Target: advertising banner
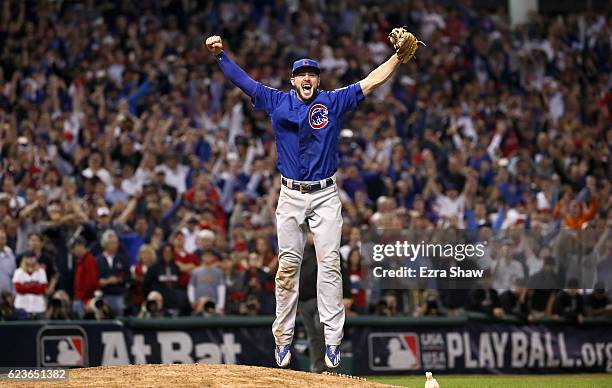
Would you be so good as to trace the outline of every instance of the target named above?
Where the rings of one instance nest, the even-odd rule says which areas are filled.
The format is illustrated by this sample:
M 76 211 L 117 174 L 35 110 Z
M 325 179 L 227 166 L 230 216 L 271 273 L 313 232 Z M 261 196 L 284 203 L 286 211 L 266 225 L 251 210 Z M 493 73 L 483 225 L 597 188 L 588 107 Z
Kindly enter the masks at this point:
M 612 331 L 609 326 L 595 326 L 583 327 L 572 325 L 518 325 L 502 323 L 470 322 L 466 324 L 430 328 L 423 326 L 394 328 L 356 327 L 352 329 L 353 349 L 361 349 L 354 352 L 353 373 L 359 375 L 417 373 L 428 371 L 441 371 L 445 373 L 556 373 L 570 372 L 575 373 L 612 372 Z
M 105 365 L 184 363 L 243 364 L 261 366 L 274 366 L 274 361 L 272 352 L 274 341 L 269 327 L 227 328 L 191 328 L 178 330 L 136 329 L 125 327 L 121 322 L 91 323 L 81 321 L 73 323 L 45 325 L 46 324 L 3 324 L 0 333 L 0 341 L 2 348 L 0 355 L 0 366 L 40 366 L 55 367 L 64 366 L 81 367 Z
M 345 339 L 352 341 L 353 357 L 352 374 L 359 375 L 420 373 L 427 371 L 450 373 L 577 373 L 612 372 L 612 331 L 608 325 L 579 326 L 560 324 L 545 325 L 534 324 L 524 325 L 496 322 L 467 321 L 463 323 L 444 325 L 356 325 L 348 330 Z M 83 367 L 104 365 L 189 363 L 240 364 L 271 367 L 275 366 L 272 352 L 274 341 L 269 326 L 189 327 L 181 328 L 150 325 L 146 327 L 129 327 L 118 321 L 90 322 L 80 321 L 57 324 L 35 323 L 19 324 L 3 323 L 0 332 L 0 367 Z

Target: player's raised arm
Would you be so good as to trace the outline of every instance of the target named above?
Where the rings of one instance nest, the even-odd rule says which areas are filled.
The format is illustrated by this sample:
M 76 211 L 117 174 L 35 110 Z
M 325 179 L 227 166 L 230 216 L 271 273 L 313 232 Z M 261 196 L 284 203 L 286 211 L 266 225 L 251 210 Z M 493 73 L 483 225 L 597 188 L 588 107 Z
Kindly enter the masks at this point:
M 250 77 L 249 77 L 247 73 L 230 59 L 223 50 L 223 43 L 221 37 L 214 35 L 216 36 L 211 36 L 206 39 L 205 44 L 207 48 L 217 59 L 218 64 L 225 75 L 231 82 L 252 98 L 256 97 L 255 96 L 258 83 Z
M 415 36 L 403 28 L 394 28 L 389 35 L 389 40 L 393 45 L 396 52 L 385 62 L 369 73 L 367 77 L 360 81 L 360 86 L 364 95 L 367 96 L 389 79 L 394 72 L 398 69 L 400 64 L 409 62 L 414 56 L 418 47 L 418 44 L 423 42 L 418 41 Z
M 398 69 L 401 62 L 395 53 L 388 60 L 369 73 L 364 79 L 360 81 L 360 86 L 364 95 L 366 96 L 373 92 L 377 88 L 389 79 L 394 72 Z

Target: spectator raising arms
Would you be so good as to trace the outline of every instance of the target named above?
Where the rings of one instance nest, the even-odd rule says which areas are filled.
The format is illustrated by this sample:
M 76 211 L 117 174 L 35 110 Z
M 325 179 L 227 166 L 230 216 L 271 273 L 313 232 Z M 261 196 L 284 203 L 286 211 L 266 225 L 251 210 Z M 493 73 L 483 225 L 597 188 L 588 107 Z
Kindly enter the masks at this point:
M 487 241 L 481 264 L 492 271 L 494 289 L 507 298 L 507 311 L 533 317 L 551 316 L 557 292 L 571 276 L 579 279 L 579 288 L 592 289 L 596 282 L 612 285 L 612 244 L 609 233 L 612 223 L 612 83 L 610 59 L 610 5 L 605 2 L 567 2 L 574 10 L 588 3 L 591 12 L 531 13 L 523 23 L 515 24 L 503 6 L 493 13 L 481 4 L 445 1 L 443 6 L 424 1 L 378 3 L 352 7 L 352 1 L 326 1 L 267 1 L 264 13 L 255 1 L 152 1 L 145 11 L 139 1 L 7 1 L 0 2 L 0 290 L 15 292 L 11 281 L 25 251 L 32 251 L 49 284 L 44 299 L 63 289 L 75 305 L 108 302 L 88 315 L 102 320 L 112 307 L 119 314 L 138 314 L 150 291 L 159 291 L 168 314 L 191 315 L 186 289 L 204 251 L 215 249 L 231 287 L 232 307 L 246 314 L 274 314 L 274 280 L 277 248 L 274 222 L 280 184 L 274 130 L 240 90 L 232 89 L 203 45 L 203 37 L 231 29 L 232 56 L 256 80 L 280 90 L 290 89 L 287 64 L 299 57 L 314 55 L 328 75 L 323 86 L 327 91 L 356 81 L 393 51 L 385 37 L 391 25 L 408 25 L 428 45 L 357 110 L 346 116 L 338 138 L 339 160 L 336 176 L 345 228 L 341 253 L 344 264 L 370 228 L 408 229 L 441 236 L 440 243 Z M 371 265 L 363 251 L 352 258 L 353 312 L 412 313 L 400 296 L 390 292 L 362 292 L 376 285 L 365 275 Z M 428 312 L 460 313 L 470 290 L 441 290 Z M 99 269 L 101 300 L 91 296 L 92 262 L 71 257 L 75 235 L 84 237 Z M 138 255 L 141 245 L 148 244 L 163 258 L 154 264 L 151 252 Z M 527 291 L 515 292 L 516 281 L 527 276 Z M 523 235 L 520 243 L 506 241 L 515 233 Z M 299 15 L 301 29 L 287 29 Z

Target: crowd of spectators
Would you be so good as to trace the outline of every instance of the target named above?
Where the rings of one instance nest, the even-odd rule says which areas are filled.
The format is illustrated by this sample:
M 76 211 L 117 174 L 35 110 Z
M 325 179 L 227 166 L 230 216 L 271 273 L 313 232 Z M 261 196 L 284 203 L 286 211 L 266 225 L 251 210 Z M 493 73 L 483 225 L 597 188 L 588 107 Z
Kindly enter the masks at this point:
M 280 184 L 271 125 L 265 113 L 252 111 L 251 102 L 223 76 L 202 41 L 213 33 L 223 37 L 226 50 L 253 78 L 273 87 L 289 90 L 290 64 L 297 58 L 312 57 L 320 60 L 323 88 L 331 89 L 357 82 L 392 53 L 386 36 L 392 27 L 406 25 L 428 46 L 346 118 L 340 137 L 340 167 L 336 175 L 343 205 L 344 228 L 341 253 L 350 277 L 352 300 L 348 313 L 439 315 L 466 308 L 498 316 L 515 313 L 527 318 L 558 315 L 581 321 L 582 316 L 609 314 L 608 290 L 612 276 L 611 197 L 611 19 L 605 14 L 531 15 L 528 22 L 511 28 L 505 11 L 487 12 L 460 5 L 447 7 L 424 1 L 387 2 L 368 7 L 355 0 L 323 1 L 215 1 L 175 0 L 75 2 L 57 0 L 44 2 L 3 1 L 0 16 L 0 319 L 101 319 L 119 315 L 147 317 L 226 314 L 274 314 L 274 278 L 277 266 L 274 214 Z M 488 251 L 487 276 L 477 290 L 372 291 L 366 260 L 360 251 L 362 231 L 372 227 L 444 232 L 462 229 L 473 240 L 497 241 Z M 562 278 L 561 291 L 529 289 L 529 282 L 550 278 Z M 578 274 L 568 262 L 582 268 L 586 259 L 594 270 Z

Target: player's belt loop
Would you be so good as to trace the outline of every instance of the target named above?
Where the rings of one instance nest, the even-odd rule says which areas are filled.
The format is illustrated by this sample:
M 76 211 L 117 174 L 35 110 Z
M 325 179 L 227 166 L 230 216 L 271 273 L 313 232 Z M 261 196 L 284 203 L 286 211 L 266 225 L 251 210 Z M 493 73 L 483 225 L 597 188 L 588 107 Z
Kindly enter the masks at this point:
M 327 187 L 327 179 L 324 179 L 320 181 L 319 182 L 321 189 L 323 189 Z

